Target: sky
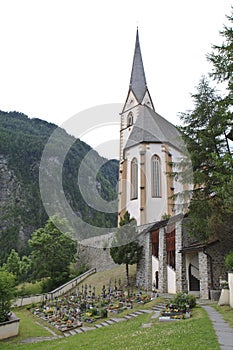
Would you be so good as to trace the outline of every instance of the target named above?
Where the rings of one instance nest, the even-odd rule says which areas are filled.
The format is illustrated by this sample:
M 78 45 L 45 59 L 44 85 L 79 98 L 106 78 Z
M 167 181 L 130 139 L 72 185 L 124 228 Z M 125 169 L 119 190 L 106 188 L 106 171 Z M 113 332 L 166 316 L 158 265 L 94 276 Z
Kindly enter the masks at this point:
M 100 105 L 109 104 L 124 103 L 127 95 L 132 64 L 136 32 L 138 26 L 142 54 L 148 87 L 157 112 L 174 124 L 180 124 L 178 114 L 192 108 L 192 102 L 190 96 L 194 91 L 202 75 L 211 71 L 211 67 L 206 58 L 206 54 L 211 52 L 211 45 L 223 42 L 219 32 L 227 22 L 226 15 L 230 14 L 231 0 L 137 0 L 99 1 L 59 0 L 0 0 L 0 44 L 1 48 L 0 63 L 0 111 L 21 111 L 31 118 L 36 117 L 65 127 L 66 121 L 76 115 L 83 123 L 81 111 Z M 113 115 L 109 115 L 109 125 L 102 131 L 97 127 L 90 134 L 88 129 L 82 138 L 94 147 L 105 138 L 111 139 L 119 138 L 119 115 L 114 111 Z

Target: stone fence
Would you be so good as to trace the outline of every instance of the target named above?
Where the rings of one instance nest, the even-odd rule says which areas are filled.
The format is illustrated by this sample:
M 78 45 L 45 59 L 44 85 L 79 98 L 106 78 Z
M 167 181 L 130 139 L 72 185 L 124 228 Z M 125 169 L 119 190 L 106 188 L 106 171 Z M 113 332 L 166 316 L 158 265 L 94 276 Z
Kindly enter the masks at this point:
M 97 269 L 93 268 L 92 268 L 81 275 L 77 277 L 76 277 L 63 285 L 50 292 L 44 294 L 40 294 L 32 296 L 22 297 L 15 301 L 13 305 L 15 307 L 24 306 L 29 305 L 33 303 L 38 303 L 43 301 L 44 300 L 52 300 L 57 297 L 59 297 L 78 285 L 79 283 L 89 276 L 95 273 Z

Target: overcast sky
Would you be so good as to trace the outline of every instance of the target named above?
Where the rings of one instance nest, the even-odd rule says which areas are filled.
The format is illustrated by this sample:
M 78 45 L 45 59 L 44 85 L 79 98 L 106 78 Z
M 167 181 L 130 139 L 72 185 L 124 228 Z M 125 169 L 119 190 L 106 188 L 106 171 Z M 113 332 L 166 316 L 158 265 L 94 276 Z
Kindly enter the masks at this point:
M 6 111 L 16 110 L 24 113 L 31 117 L 37 117 L 60 125 L 80 111 L 98 105 L 109 103 L 124 103 L 127 95 L 130 77 L 135 42 L 136 28 L 138 24 L 142 55 L 148 86 L 156 111 L 174 124 L 179 124 L 178 112 L 183 112 L 192 107 L 190 93 L 194 92 L 202 74 L 207 74 L 211 69 L 206 60 L 206 54 L 211 51 L 211 44 L 217 44 L 222 42 L 219 32 L 227 22 L 225 16 L 230 14 L 231 0 L 147 0 L 119 1 L 101 0 L 96 1 L 62 0 L 0 0 L 0 43 L 1 47 L 0 64 L 0 109 Z M 108 118 L 115 123 L 118 116 L 112 115 Z

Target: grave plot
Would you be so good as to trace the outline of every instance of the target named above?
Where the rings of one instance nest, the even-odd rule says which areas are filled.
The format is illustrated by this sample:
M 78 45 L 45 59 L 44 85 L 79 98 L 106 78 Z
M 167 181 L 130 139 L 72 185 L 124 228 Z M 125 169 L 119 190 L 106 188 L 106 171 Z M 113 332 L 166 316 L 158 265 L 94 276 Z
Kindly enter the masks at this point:
M 191 309 L 196 306 L 196 299 L 194 296 L 184 293 L 177 293 L 177 295 L 172 299 L 171 304 L 167 304 L 165 310 L 162 311 L 159 318 L 159 321 L 169 321 L 186 319 L 191 317 Z
M 179 320 L 187 318 L 190 318 L 191 314 L 190 313 L 189 307 L 187 304 L 187 308 L 182 310 L 177 307 L 176 305 L 172 304 L 169 305 L 167 305 L 165 310 L 161 312 L 161 316 L 159 317 L 159 321 L 160 321 Z

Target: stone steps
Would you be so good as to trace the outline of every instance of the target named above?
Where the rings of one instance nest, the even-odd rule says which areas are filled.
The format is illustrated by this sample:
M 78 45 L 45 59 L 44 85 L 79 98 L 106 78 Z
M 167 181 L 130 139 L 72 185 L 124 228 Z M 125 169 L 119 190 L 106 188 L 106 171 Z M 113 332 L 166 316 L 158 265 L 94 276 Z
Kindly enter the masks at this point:
M 150 314 L 154 312 L 154 308 L 152 309 L 144 309 L 136 311 L 124 316 L 121 318 L 111 318 L 102 322 L 98 324 L 93 327 L 81 327 L 68 331 L 64 332 L 64 336 L 66 337 L 71 336 L 78 334 L 87 332 L 91 330 L 94 330 L 99 328 L 111 326 L 112 325 L 123 321 L 127 321 L 131 319 L 135 318 L 140 315 L 145 314 Z
M 156 305 L 152 308 L 152 310 L 157 311 L 161 311 L 165 309 L 166 308 L 166 304 L 168 303 L 160 303 Z

